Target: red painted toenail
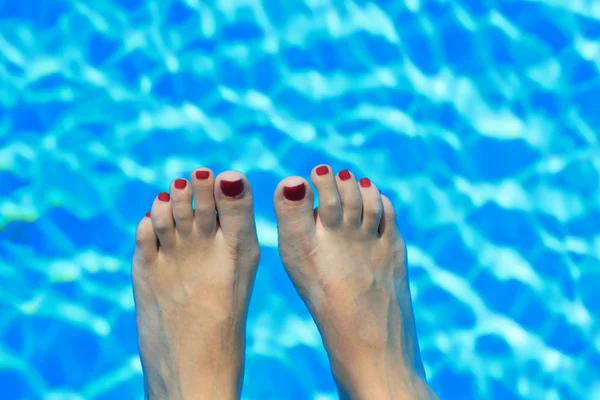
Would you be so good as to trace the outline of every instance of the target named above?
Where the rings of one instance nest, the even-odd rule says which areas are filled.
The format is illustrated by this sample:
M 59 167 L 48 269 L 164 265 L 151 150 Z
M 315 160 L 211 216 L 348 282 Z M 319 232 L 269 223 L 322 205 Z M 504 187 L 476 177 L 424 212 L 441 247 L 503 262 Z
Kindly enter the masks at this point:
M 151 216 L 151 212 L 147 212 L 146 215 L 146 217 L 150 218 Z
M 293 201 L 298 201 L 302 200 L 305 196 L 306 192 L 306 187 L 304 183 L 299 184 L 299 185 L 291 187 L 284 187 L 283 192 L 283 196 L 287 199 Z
M 170 200 L 170 196 L 169 193 L 163 192 L 158 195 L 158 198 L 160 201 L 167 202 Z
M 351 176 L 350 172 L 346 169 L 339 172 L 339 178 L 343 181 L 349 180 L 351 177 Z
M 328 174 L 329 170 L 330 169 L 326 166 L 321 166 L 316 169 L 316 172 L 318 176 L 322 176 Z
M 184 179 L 177 179 L 176 181 L 175 179 L 174 185 L 176 189 L 184 189 L 187 185 L 187 181 Z
M 209 171 L 201 170 L 197 170 L 199 171 L 196 171 L 195 175 L 197 179 L 202 180 L 208 179 L 210 175 Z
M 244 188 L 244 183 L 242 179 L 234 181 L 220 180 L 220 186 L 221 190 L 224 195 L 230 197 L 235 197 L 239 196 L 243 192 Z
M 359 182 L 361 187 L 366 188 L 370 187 L 371 185 L 371 181 L 367 178 L 361 178 Z

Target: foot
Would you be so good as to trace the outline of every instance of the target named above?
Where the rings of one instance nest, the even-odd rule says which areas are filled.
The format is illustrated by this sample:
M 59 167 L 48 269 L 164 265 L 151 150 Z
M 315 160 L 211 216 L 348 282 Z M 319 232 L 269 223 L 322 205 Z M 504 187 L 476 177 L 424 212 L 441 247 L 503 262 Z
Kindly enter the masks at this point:
M 356 399 L 424 399 L 437 398 L 426 383 L 417 340 L 407 274 L 405 245 L 396 225 L 394 209 L 390 201 L 366 178 L 357 182 L 352 173 L 343 170 L 335 177 L 330 167 L 322 165 L 312 171 L 311 178 L 318 191 L 320 207 L 313 211 L 313 193 L 309 183 L 299 177 L 287 178 L 279 184 L 274 198 L 279 230 L 279 250 L 285 268 L 311 313 L 321 333 L 335 379 L 342 397 Z
M 147 399 L 238 399 L 243 379 L 246 316 L 259 257 L 259 250 L 253 213 L 253 200 L 250 185 L 242 174 L 232 171 L 224 172 L 215 179 L 211 170 L 200 169 L 192 172 L 191 183 L 181 178 L 171 184 L 170 193 L 162 193 L 155 199 L 152 209 L 140 223 L 136 235 L 136 248 L 132 269 L 139 343 Z M 192 194 L 194 198 L 194 210 L 192 206 Z

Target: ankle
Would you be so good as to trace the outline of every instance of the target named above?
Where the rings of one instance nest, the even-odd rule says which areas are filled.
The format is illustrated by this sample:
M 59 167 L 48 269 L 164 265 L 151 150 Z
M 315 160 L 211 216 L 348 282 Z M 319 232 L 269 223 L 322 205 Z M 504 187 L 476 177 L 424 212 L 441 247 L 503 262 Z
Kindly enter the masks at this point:
M 365 376 L 362 379 L 351 384 L 337 383 L 340 390 L 340 398 L 351 400 L 436 400 L 438 399 L 434 392 L 422 378 L 416 377 L 406 381 L 386 382 L 380 380 L 370 381 Z
M 189 365 L 181 368 L 182 374 L 154 374 L 149 371 L 145 371 L 144 380 L 145 386 L 146 400 L 160 400 L 164 399 L 177 400 L 195 399 L 199 400 L 209 399 L 239 400 L 243 382 L 243 368 L 229 368 L 223 369 L 216 366 L 213 368 L 207 368 L 199 365 L 192 367 Z
M 366 359 L 343 365 L 332 363 L 332 370 L 342 399 L 357 400 L 367 399 L 372 400 L 429 400 L 438 399 L 426 381 L 417 371 L 404 365 L 390 365 L 383 362 L 375 362 Z
M 233 400 L 239 400 L 241 391 L 241 384 L 233 383 L 228 382 L 224 383 L 218 379 L 214 380 L 209 377 L 202 378 L 200 376 L 197 383 L 191 386 L 183 387 L 174 387 L 168 388 L 164 386 L 158 386 L 151 384 L 145 385 L 145 400 L 161 400 L 165 399 L 174 400 L 185 400 L 189 399 L 200 400 L 210 400 L 214 399 Z

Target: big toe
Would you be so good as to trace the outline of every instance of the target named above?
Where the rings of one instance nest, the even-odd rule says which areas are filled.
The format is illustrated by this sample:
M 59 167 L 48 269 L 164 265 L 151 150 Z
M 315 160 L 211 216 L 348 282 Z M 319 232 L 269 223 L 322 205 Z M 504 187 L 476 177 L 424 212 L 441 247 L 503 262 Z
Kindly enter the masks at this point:
M 225 171 L 217 176 L 215 180 L 214 191 L 214 195 L 220 228 L 225 236 L 237 238 L 243 235 L 250 235 L 256 238 L 253 197 L 251 185 L 248 180 L 242 173 L 235 171 Z
M 274 204 L 278 225 L 280 239 L 311 235 L 315 233 L 315 222 L 313 205 L 314 203 L 314 194 L 311 187 L 307 181 L 300 177 L 290 177 L 281 181 L 277 187 L 274 196 Z

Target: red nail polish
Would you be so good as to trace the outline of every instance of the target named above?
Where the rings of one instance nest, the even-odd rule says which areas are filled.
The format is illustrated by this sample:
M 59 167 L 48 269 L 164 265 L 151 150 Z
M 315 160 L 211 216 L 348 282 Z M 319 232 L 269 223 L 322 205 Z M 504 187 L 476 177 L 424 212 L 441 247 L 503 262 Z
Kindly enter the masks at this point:
M 322 176 L 328 174 L 329 170 L 330 169 L 326 166 L 319 166 L 316 170 L 316 172 L 318 176 Z
M 367 178 L 361 178 L 359 182 L 361 187 L 366 188 L 370 187 L 371 185 L 371 181 Z
M 235 197 L 239 196 L 243 192 L 244 188 L 244 184 L 242 179 L 234 181 L 220 180 L 220 186 L 221 190 L 224 195 L 230 197 Z
M 176 189 L 184 189 L 187 185 L 187 181 L 184 179 L 177 179 L 176 181 L 175 179 L 174 185 Z
M 350 172 L 347 169 L 345 170 L 340 171 L 338 175 L 341 180 L 344 181 L 348 180 L 352 177 L 351 176 Z
M 151 216 L 151 212 L 147 212 L 146 215 L 147 218 L 150 218 Z
M 293 201 L 298 201 L 302 200 L 305 196 L 306 192 L 306 187 L 304 183 L 299 184 L 299 185 L 291 187 L 284 187 L 283 192 L 283 196 L 287 199 Z
M 209 171 L 203 170 L 199 170 L 195 172 L 196 179 L 200 180 L 204 180 L 209 178 L 210 174 Z
M 158 198 L 160 201 L 167 202 L 170 200 L 170 196 L 169 193 L 163 192 L 158 195 Z

